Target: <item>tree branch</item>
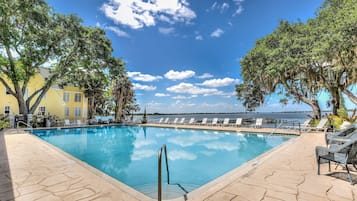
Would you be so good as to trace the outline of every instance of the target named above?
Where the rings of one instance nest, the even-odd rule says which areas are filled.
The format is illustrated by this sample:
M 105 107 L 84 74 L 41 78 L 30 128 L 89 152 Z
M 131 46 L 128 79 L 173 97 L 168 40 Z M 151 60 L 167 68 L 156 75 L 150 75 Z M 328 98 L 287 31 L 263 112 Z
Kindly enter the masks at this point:
M 4 84 L 4 85 L 7 89 L 9 93 L 15 97 L 16 97 L 16 94 L 7 83 L 1 76 L 0 78 L 0 82 Z

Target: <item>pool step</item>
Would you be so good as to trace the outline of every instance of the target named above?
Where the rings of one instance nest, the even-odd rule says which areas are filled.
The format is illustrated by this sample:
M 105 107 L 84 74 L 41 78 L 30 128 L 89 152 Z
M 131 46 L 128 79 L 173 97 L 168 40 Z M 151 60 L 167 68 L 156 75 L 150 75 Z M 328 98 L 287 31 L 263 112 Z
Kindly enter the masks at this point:
M 172 199 L 176 198 L 181 197 L 185 194 L 187 194 L 177 185 L 173 184 L 167 185 L 169 184 L 163 184 L 162 189 L 163 194 L 162 197 L 164 199 Z M 157 199 L 157 183 L 150 183 L 152 184 L 147 184 L 136 186 L 135 185 L 135 189 L 136 189 L 148 196 L 154 199 Z M 189 192 L 199 187 L 199 185 L 189 184 L 179 184 L 183 187 Z

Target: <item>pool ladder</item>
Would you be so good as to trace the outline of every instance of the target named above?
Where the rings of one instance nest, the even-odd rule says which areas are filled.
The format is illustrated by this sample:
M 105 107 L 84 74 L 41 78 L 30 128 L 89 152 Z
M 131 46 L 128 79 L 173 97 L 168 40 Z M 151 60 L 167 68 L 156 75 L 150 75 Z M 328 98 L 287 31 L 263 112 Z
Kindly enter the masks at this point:
M 168 160 L 167 153 L 167 149 L 165 143 L 159 150 L 158 155 L 158 201 L 162 201 L 162 168 L 162 152 L 164 149 L 165 157 L 166 168 L 167 176 L 167 184 L 171 183 L 170 182 L 169 171 Z

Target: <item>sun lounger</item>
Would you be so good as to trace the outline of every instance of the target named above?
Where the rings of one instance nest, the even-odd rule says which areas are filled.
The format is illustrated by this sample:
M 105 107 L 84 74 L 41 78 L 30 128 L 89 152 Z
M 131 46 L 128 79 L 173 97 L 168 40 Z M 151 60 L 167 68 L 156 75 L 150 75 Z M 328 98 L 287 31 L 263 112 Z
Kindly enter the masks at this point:
M 353 164 L 354 166 L 357 162 L 357 157 L 356 159 L 357 151 L 357 135 L 353 135 L 349 140 L 342 144 L 338 145 L 331 145 L 331 147 L 327 148 L 328 147 L 317 146 L 315 149 L 316 158 L 318 165 L 318 176 L 320 173 L 320 164 L 328 162 L 329 166 L 329 171 L 331 171 L 331 161 L 336 163 L 339 164 L 344 165 L 347 172 L 350 183 L 353 184 L 352 177 L 350 173 L 350 171 L 348 167 L 348 164 Z
M 224 118 L 222 126 L 229 126 L 229 120 L 231 119 L 227 118 Z
M 166 124 L 170 123 L 169 122 L 169 118 L 166 118 L 164 122 Z
M 256 121 L 255 128 L 261 128 L 262 127 L 263 119 L 264 118 L 257 118 Z
M 213 118 L 211 125 L 214 126 L 216 126 L 218 123 L 218 118 Z
M 191 118 L 188 123 L 189 124 L 191 125 L 195 123 L 195 118 Z
M 242 118 L 237 118 L 235 124 L 234 122 L 234 126 L 238 126 L 236 127 L 242 126 Z
M 76 125 L 81 126 L 79 125 L 84 125 L 84 122 L 83 124 L 81 120 L 76 120 Z
M 184 124 L 185 118 L 181 118 L 181 121 L 180 119 L 179 124 Z
M 165 118 L 160 118 L 159 123 L 158 121 L 159 124 L 163 123 L 164 119 Z
M 310 127 L 310 130 L 314 130 L 318 131 L 325 130 L 325 126 L 328 120 L 327 118 L 322 118 L 316 127 Z
M 64 126 L 71 126 L 72 125 L 68 119 L 65 119 L 64 122 Z
M 203 118 L 201 124 L 199 125 L 207 125 L 207 121 L 208 119 L 207 118 Z
M 171 123 L 173 124 L 177 124 L 178 120 L 179 120 L 179 118 L 175 118 L 173 122 Z

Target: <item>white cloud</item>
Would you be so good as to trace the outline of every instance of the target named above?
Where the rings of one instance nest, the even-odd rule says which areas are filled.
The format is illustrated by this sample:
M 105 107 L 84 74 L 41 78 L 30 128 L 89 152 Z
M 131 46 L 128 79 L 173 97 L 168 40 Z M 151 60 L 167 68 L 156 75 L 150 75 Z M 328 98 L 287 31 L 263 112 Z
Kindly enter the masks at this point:
M 177 71 L 172 70 L 168 71 L 164 76 L 168 79 L 173 80 L 180 80 L 190 78 L 194 76 L 195 76 L 195 72 L 190 70 L 182 71 Z
M 166 22 L 170 24 L 174 24 L 175 22 L 168 17 L 164 15 L 159 15 L 159 18 L 158 19 L 164 22 Z
M 209 135 L 197 134 L 193 134 L 189 136 L 179 136 L 171 138 L 168 139 L 168 142 L 184 147 L 191 146 L 198 143 L 206 141 L 216 140 L 220 138 L 219 135 Z
M 245 0 L 233 0 L 236 7 L 236 9 L 233 15 L 234 16 L 241 14 L 244 10 L 242 4 L 244 1 Z
M 138 83 L 133 83 L 134 89 L 136 90 L 140 90 L 151 91 L 156 90 L 156 87 L 155 86 L 143 85 L 142 85 Z
M 208 94 L 213 93 L 218 91 L 217 89 L 207 88 L 201 88 L 194 85 L 190 83 L 180 83 L 180 84 L 172 86 L 168 88 L 167 87 L 167 91 L 178 93 L 182 93 L 195 94 Z
M 138 81 L 149 82 L 155 81 L 163 78 L 161 77 L 163 76 L 155 76 L 147 74 L 144 74 L 140 72 L 128 72 L 127 75 L 134 80 Z
M 228 86 L 234 84 L 238 84 L 239 82 L 239 80 L 237 79 L 228 78 L 225 78 L 221 79 L 215 79 L 207 80 L 200 84 L 198 85 L 209 87 L 221 87 Z
M 196 96 L 198 95 L 185 96 L 180 95 L 172 97 L 174 99 L 181 100 L 186 99 L 190 99 L 198 97 Z
M 224 32 L 222 29 L 218 28 L 216 30 L 212 32 L 210 36 L 213 37 L 219 38 Z
M 203 36 L 202 35 L 198 35 L 194 38 L 197 40 L 203 40 Z
M 174 33 L 175 29 L 173 27 L 167 28 L 159 27 L 158 29 L 160 33 L 167 35 L 173 33 Z
M 174 161 L 175 160 L 194 160 L 198 157 L 196 155 L 186 151 L 180 150 L 173 150 L 168 152 L 168 157 L 169 159 Z
M 239 146 L 236 144 L 231 143 L 227 142 L 207 142 L 209 143 L 205 143 L 202 145 L 209 149 L 214 150 L 218 150 L 233 151 L 239 149 Z
M 157 151 L 149 149 L 141 150 L 137 150 L 135 149 L 131 157 L 131 160 L 140 160 L 145 158 L 149 158 L 157 155 Z
M 158 93 L 156 93 L 155 96 L 158 97 L 166 97 L 170 96 L 170 94 Z
M 220 3 L 214 2 L 210 8 L 206 10 L 207 12 L 211 11 L 218 10 L 222 13 L 226 11 L 230 6 L 230 4 L 226 2 Z
M 154 1 L 138 0 L 108 0 L 108 2 L 102 5 L 101 9 L 107 17 L 115 22 L 115 23 L 125 25 L 130 27 L 133 29 L 137 29 L 141 28 L 145 26 L 155 26 L 157 20 L 174 23 L 179 22 L 183 22 L 188 23 L 197 16 L 196 15 L 195 12 L 189 8 L 189 3 L 185 0 L 158 0 Z
M 109 30 L 113 32 L 118 36 L 121 37 L 129 37 L 129 35 L 125 32 L 121 30 L 117 27 L 111 26 L 105 26 L 104 29 Z
M 151 145 L 156 144 L 156 141 L 152 140 L 137 140 L 133 143 L 135 148 L 142 148 L 140 147 Z
M 221 5 L 220 10 L 222 12 L 223 12 L 231 6 L 227 3 L 225 2 Z
M 199 76 L 196 77 L 200 79 L 212 78 L 214 76 L 208 73 L 205 73 Z

